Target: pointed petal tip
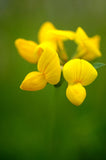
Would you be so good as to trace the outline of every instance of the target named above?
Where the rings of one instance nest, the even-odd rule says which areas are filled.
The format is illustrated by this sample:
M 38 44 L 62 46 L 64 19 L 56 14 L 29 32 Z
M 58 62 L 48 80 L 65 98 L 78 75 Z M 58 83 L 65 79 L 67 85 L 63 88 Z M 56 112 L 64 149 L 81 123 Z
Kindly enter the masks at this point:
M 15 40 L 14 43 L 17 48 L 17 46 L 20 42 L 22 40 L 19 38 Z
M 19 88 L 22 90 L 24 90 L 23 85 L 23 84 L 22 82 Z

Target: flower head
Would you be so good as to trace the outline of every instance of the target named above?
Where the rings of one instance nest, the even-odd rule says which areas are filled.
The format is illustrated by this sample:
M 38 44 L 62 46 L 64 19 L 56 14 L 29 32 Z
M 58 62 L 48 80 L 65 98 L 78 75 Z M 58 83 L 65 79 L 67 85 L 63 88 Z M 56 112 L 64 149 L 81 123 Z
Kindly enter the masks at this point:
M 50 22 L 45 22 L 41 27 L 38 33 L 38 36 L 39 44 L 35 43 L 35 42 L 23 39 L 20 38 L 15 40 L 15 45 L 20 55 L 26 60 L 31 63 L 37 64 L 37 71 L 33 71 L 27 74 L 19 87 L 23 90 L 31 91 L 35 91 L 43 89 L 47 84 L 48 83 L 54 85 L 58 88 L 62 84 L 64 79 L 67 81 L 68 85 L 66 91 L 66 95 L 70 102 L 71 102 L 75 105 L 78 106 L 83 103 L 84 100 L 86 96 L 86 91 L 85 86 L 86 86 L 92 83 L 96 78 L 98 74 L 95 68 L 90 63 L 85 60 L 89 61 L 101 56 L 101 53 L 99 49 L 100 47 L 100 37 L 96 35 L 96 36 L 89 38 L 85 32 L 81 27 L 78 27 L 76 33 L 72 31 L 64 30 L 60 30 L 56 29 L 54 25 Z M 73 58 L 73 59 L 68 61 L 68 59 L 67 55 L 65 51 L 63 42 L 67 40 L 74 40 L 77 44 L 78 45 L 77 49 L 77 53 Z M 61 76 L 61 69 L 63 72 L 63 76 Z
M 74 59 L 69 61 L 64 65 L 63 70 L 63 74 L 65 79 L 68 83 L 68 87 L 66 91 L 66 95 L 69 100 L 75 105 L 80 105 L 84 100 L 86 96 L 86 91 L 84 87 L 82 86 L 86 86 L 90 84 L 95 80 L 97 76 L 97 72 L 95 68 L 88 62 L 82 59 Z
M 91 38 L 88 37 L 84 30 L 80 27 L 79 26 L 76 32 L 75 41 L 78 45 L 77 49 L 77 53 L 75 54 L 74 58 L 80 58 L 90 61 L 96 58 L 101 56 L 101 53 L 99 49 L 100 47 L 100 38 L 99 36 L 95 36 Z

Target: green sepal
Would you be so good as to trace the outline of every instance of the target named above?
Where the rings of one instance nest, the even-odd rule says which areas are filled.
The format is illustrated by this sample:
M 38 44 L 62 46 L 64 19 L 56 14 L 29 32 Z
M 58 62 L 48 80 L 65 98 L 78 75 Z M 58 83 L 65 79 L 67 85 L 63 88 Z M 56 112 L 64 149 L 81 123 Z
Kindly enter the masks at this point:
M 106 65 L 106 64 L 98 62 L 96 62 L 92 64 L 96 70 L 97 69 L 98 69 Z
M 55 85 L 53 86 L 57 88 L 59 87 L 63 84 L 64 80 L 63 73 L 61 73 L 61 77 L 59 83 L 58 83 Z

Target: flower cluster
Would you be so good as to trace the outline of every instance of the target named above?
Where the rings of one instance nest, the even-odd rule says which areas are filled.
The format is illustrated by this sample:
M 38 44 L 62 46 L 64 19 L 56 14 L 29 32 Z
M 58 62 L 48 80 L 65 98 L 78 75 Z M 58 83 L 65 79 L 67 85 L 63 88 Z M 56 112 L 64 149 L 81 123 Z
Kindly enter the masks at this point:
M 99 49 L 100 39 L 101 38 L 97 35 L 93 37 L 88 37 L 84 30 L 80 27 L 77 28 L 76 32 L 67 30 L 59 30 L 55 28 L 53 24 L 49 22 L 45 22 L 41 27 L 38 33 L 38 38 L 39 44 L 32 41 L 27 40 L 23 39 L 16 39 L 15 44 L 16 47 L 20 55 L 27 61 L 31 63 L 37 64 L 37 71 L 34 71 L 27 74 L 20 86 L 21 89 L 24 90 L 31 91 L 35 91 L 43 89 L 46 85 L 48 83 L 55 85 L 59 83 L 61 78 L 62 73 L 63 71 L 63 76 L 66 81 L 67 81 L 68 85 L 67 89 L 66 90 L 66 95 L 70 102 L 77 106 L 78 106 L 83 103 L 84 100 L 86 96 L 86 89 L 83 87 L 92 83 L 96 78 L 98 74 L 96 70 L 91 63 L 87 62 L 93 60 L 96 58 L 101 56 L 101 53 Z M 75 42 L 77 45 L 76 53 L 71 60 L 68 61 L 68 57 L 64 47 L 64 41 L 67 41 L 65 40 L 70 40 Z

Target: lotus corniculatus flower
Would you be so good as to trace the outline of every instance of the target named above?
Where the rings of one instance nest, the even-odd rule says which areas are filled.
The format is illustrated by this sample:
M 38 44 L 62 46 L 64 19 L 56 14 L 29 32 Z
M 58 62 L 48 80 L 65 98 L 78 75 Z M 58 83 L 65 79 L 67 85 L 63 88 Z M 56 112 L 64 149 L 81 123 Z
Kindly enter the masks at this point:
M 86 91 L 84 87 L 85 86 L 86 86 L 92 83 L 96 78 L 98 74 L 96 70 L 90 63 L 85 60 L 81 59 L 74 59 L 69 61 L 64 65 L 63 69 L 63 73 L 65 80 L 68 82 L 68 86 L 66 90 L 66 95 L 70 102 L 71 101 L 74 105 L 79 106 L 83 102 L 86 96 Z
M 59 58 L 58 55 L 55 50 L 49 48 L 45 48 L 40 57 L 37 65 L 38 71 L 34 71 L 27 74 L 20 87 L 22 90 L 33 91 L 39 90 L 43 89 L 46 85 L 48 83 L 52 84 L 53 85 L 57 84 L 60 80 L 61 73 L 60 64 Z
M 77 31 L 76 32 L 75 41 L 78 45 L 77 49 L 77 53 L 75 54 L 74 58 L 80 58 L 90 61 L 95 59 L 96 58 L 101 56 L 102 55 L 99 49 L 100 47 L 100 36 L 97 35 L 93 37 L 89 38 L 85 32 L 81 27 L 78 27 Z

